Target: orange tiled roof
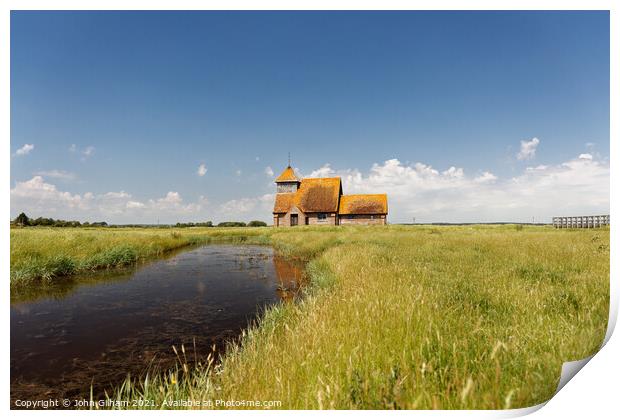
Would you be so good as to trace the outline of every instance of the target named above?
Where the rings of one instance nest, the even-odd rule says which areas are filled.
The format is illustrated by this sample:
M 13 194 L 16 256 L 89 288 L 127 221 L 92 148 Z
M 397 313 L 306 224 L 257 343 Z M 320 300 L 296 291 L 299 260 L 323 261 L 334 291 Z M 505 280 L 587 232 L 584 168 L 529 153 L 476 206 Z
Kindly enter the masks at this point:
M 301 181 L 299 189 L 294 193 L 277 193 L 273 213 L 287 213 L 293 205 L 297 206 L 303 213 L 324 212 L 335 212 L 338 210 L 339 198 L 341 194 L 341 180 L 338 176 L 334 178 L 306 178 Z
M 296 175 L 293 169 L 289 166 L 276 178 L 275 182 L 299 181 L 299 179 Z
M 342 195 L 340 198 L 339 213 L 344 215 L 351 214 L 387 214 L 387 194 L 360 194 L 358 195 Z
M 276 196 L 273 213 L 287 213 L 291 207 L 294 203 L 296 193 L 295 192 L 291 193 L 277 193 Z
M 338 209 L 340 195 L 342 195 L 341 180 L 338 176 L 333 178 L 304 178 L 301 182 L 300 187 L 296 194 L 295 203 L 302 212 L 336 212 Z

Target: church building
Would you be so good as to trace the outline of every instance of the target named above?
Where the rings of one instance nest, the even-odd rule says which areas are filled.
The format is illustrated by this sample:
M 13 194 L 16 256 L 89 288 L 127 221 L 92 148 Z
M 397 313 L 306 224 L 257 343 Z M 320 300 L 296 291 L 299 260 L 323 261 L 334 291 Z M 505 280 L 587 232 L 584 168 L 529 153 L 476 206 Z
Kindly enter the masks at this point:
M 306 178 L 300 179 L 290 165 L 276 178 L 277 192 L 273 212 L 275 227 L 284 227 L 300 225 L 345 225 L 349 224 L 366 225 L 387 225 L 387 194 L 367 194 L 343 195 L 341 177 L 319 178 Z

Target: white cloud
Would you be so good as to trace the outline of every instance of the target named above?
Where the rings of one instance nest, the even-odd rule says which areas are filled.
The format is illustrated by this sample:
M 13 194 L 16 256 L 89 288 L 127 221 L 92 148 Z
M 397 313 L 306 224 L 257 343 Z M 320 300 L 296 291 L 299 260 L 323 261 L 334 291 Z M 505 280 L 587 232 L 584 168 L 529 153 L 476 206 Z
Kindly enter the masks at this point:
M 341 176 L 345 194 L 366 193 L 387 193 L 389 208 L 388 220 L 392 222 L 410 222 L 414 216 L 418 222 L 452 222 L 531 221 L 533 216 L 536 221 L 547 222 L 555 215 L 609 214 L 609 160 L 602 160 L 585 153 L 560 164 L 547 164 L 528 167 L 515 177 L 503 178 L 486 170 L 472 175 L 455 165 L 441 171 L 423 163 L 405 164 L 396 158 L 373 164 L 369 170 L 363 172 L 357 169 L 336 169 L 327 164 L 312 172 L 308 176 Z M 111 223 L 172 223 L 179 221 L 270 220 L 274 197 L 272 193 L 211 203 L 202 195 L 196 200 L 185 201 L 178 191 L 170 191 L 160 198 L 138 200 L 127 191 L 75 194 L 61 190 L 38 175 L 27 181 L 17 182 L 11 192 L 11 213 L 13 217 L 23 210 L 31 217 L 43 216 L 66 219 L 89 220 L 105 220 Z
M 103 197 L 107 199 L 120 199 L 131 198 L 131 195 L 125 192 L 126 191 L 121 191 L 119 192 L 110 192 L 103 194 L 102 198 Z
M 256 200 L 253 198 L 243 198 L 239 199 L 230 200 L 221 205 L 220 208 L 221 212 L 227 214 L 233 214 L 246 213 L 252 210 L 256 207 Z
M 45 181 L 42 176 L 38 175 L 27 181 L 18 182 L 10 192 L 11 196 L 11 211 L 16 214 L 22 211 L 33 217 L 43 216 L 63 219 L 90 220 L 105 220 L 112 223 L 151 223 L 160 218 L 164 221 L 175 222 L 181 219 L 188 220 L 200 220 L 198 214 L 207 203 L 206 197 L 202 196 L 194 203 L 186 203 L 178 192 L 170 191 L 164 197 L 142 201 L 134 199 L 131 194 L 124 191 L 95 194 L 87 192 L 82 195 L 61 191 L 54 185 Z
M 36 147 L 32 144 L 24 144 L 21 148 L 17 149 L 16 154 L 16 155 L 21 156 L 27 155 Z
M 609 212 L 609 162 L 583 156 L 557 165 L 541 165 L 526 168 L 521 174 L 513 178 L 503 179 L 487 170 L 476 176 L 466 174 L 463 169 L 453 166 L 442 172 L 424 163 L 404 164 L 397 159 L 391 159 L 379 164 L 374 164 L 366 174 L 356 169 L 335 169 L 326 164 L 309 173 L 307 177 L 334 176 L 342 177 L 344 194 L 365 193 L 388 193 L 389 212 L 388 219 L 393 222 L 408 222 L 414 217 L 419 222 L 531 221 L 533 216 L 538 221 L 549 221 L 552 216 L 562 214 L 589 214 Z
M 95 147 L 93 146 L 88 146 L 83 149 L 81 149 L 75 144 L 71 144 L 71 145 L 68 150 L 72 153 L 79 153 L 80 157 L 81 160 L 84 161 L 91 157 L 95 154 Z
M 238 176 L 238 177 L 242 175 L 242 171 L 239 169 L 235 171 L 236 176 Z
M 490 172 L 486 171 L 479 176 L 474 179 L 475 182 L 482 183 L 492 182 L 498 179 L 495 175 Z
M 245 198 L 230 200 L 224 203 L 219 207 L 219 211 L 225 220 L 231 220 L 231 218 L 240 217 L 252 212 L 255 214 L 260 214 L 264 218 L 267 211 L 271 212 L 274 202 L 275 194 L 264 194 L 264 195 L 256 197 Z
M 447 170 L 441 173 L 443 175 L 450 178 L 458 179 L 463 178 L 464 174 L 463 169 L 452 166 Z
M 89 157 L 95 154 L 95 148 L 92 146 L 87 146 L 82 152 L 83 156 L 85 157 Z
M 67 209 L 72 210 L 85 208 L 84 204 L 89 198 L 67 192 L 59 191 L 56 186 L 45 182 L 42 176 L 35 176 L 27 181 L 16 183 L 15 188 L 11 189 L 11 206 L 17 205 L 25 211 L 27 210 L 37 212 L 42 216 L 41 212 Z
M 522 160 L 527 160 L 531 159 L 535 157 L 537 147 L 540 142 L 538 138 L 534 137 L 529 141 L 521 141 L 521 147 L 519 152 L 517 155 L 517 159 Z
M 127 201 L 126 206 L 126 207 L 130 209 L 139 208 L 144 208 L 145 206 L 145 204 L 141 202 L 137 201 L 129 200 L 131 201 Z
M 78 177 L 73 173 L 61 170 L 51 170 L 47 171 L 38 171 L 33 174 L 48 178 L 66 180 L 74 180 Z
M 521 175 L 504 180 L 487 171 L 478 176 L 467 176 L 462 169 L 452 167 L 442 173 L 422 163 L 407 166 L 396 159 L 388 160 L 381 164 L 374 164 L 368 173 L 364 174 L 355 169 L 330 170 L 329 175 L 342 177 L 344 194 L 387 192 L 390 212 L 389 219 L 396 222 L 410 221 L 413 217 L 422 222 L 528 221 L 535 220 L 548 222 L 552 216 L 560 214 L 589 214 L 609 212 L 609 162 L 581 157 L 556 165 L 542 165 L 526 168 Z M 325 172 L 325 166 L 314 172 Z
M 186 215 L 191 215 L 201 210 L 202 202 L 194 203 L 185 203 L 180 194 L 174 191 L 170 191 L 162 198 L 147 201 L 149 209 L 158 214 L 169 216 L 174 216 L 176 217 Z
M 592 160 L 593 158 L 592 154 L 586 153 L 579 155 L 579 159 Z
M 318 169 L 312 171 L 307 177 L 312 178 L 324 177 L 328 177 L 332 176 L 336 173 L 335 172 L 331 167 L 329 163 L 327 163 Z
M 182 204 L 182 198 L 178 192 L 170 191 L 162 198 L 154 200 L 148 200 L 154 208 L 165 210 L 166 209 L 174 208 Z
M 200 195 L 197 204 L 198 204 L 203 207 L 209 204 L 209 201 L 207 197 L 206 196 Z
M 197 174 L 202 177 L 203 176 L 207 173 L 207 168 L 205 164 L 200 164 L 199 168 L 198 166 Z
M 265 173 L 268 177 L 272 178 L 274 176 L 274 172 L 272 168 L 269 166 L 268 165 L 265 169 Z

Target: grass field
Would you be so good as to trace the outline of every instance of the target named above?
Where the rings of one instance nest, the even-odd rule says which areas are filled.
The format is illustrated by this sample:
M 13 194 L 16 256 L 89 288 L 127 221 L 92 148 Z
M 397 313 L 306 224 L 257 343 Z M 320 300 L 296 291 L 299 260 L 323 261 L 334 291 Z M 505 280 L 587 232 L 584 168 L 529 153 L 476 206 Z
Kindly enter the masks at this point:
M 606 330 L 609 305 L 609 230 L 557 230 L 547 227 L 483 226 L 449 227 L 389 226 L 275 229 L 190 229 L 167 231 L 155 229 L 16 229 L 11 232 L 11 288 L 42 279 L 53 280 L 50 269 L 60 257 L 71 260 L 75 271 L 116 264 L 118 259 L 102 257 L 121 249 L 132 249 L 132 260 L 152 256 L 183 244 L 228 241 L 273 244 L 280 253 L 305 259 L 311 284 L 300 302 L 278 305 L 267 312 L 259 324 L 245 333 L 239 345 L 231 346 L 221 360 L 195 368 L 184 366 L 181 348 L 178 370 L 129 380 L 113 392 L 111 398 L 125 400 L 140 398 L 154 400 L 157 409 L 170 400 L 281 400 L 281 408 L 387 408 L 498 409 L 530 406 L 549 399 L 557 387 L 562 362 L 592 355 L 600 346 Z M 97 264 L 98 257 L 113 264 Z
M 40 285 L 44 286 L 59 277 L 107 268 L 115 268 L 130 265 L 143 260 L 163 255 L 167 252 L 186 246 L 217 241 L 231 242 L 237 240 L 244 240 L 248 235 L 259 236 L 259 230 L 244 232 L 234 232 L 224 229 L 168 229 L 144 228 L 140 229 L 118 228 L 53 228 L 38 227 L 22 229 L 11 229 L 11 289 L 26 285 Z

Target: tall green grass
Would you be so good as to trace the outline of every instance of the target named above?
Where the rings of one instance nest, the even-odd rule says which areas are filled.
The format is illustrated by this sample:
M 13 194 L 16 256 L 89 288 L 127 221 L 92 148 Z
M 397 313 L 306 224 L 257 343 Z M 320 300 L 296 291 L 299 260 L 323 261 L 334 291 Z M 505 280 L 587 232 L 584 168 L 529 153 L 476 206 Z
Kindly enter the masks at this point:
M 165 253 L 182 247 L 213 242 L 237 242 L 268 243 L 267 237 L 262 235 L 268 229 L 219 229 L 211 228 L 197 229 L 99 228 L 39 228 L 11 229 L 11 256 L 10 275 L 11 289 L 18 289 L 25 286 L 49 284 L 59 277 L 103 269 L 127 266 L 149 258 L 161 256 Z
M 156 409 L 172 399 L 281 400 L 282 408 L 305 409 L 337 408 L 390 409 L 498 409 L 530 406 L 548 400 L 556 388 L 563 362 L 589 356 L 599 348 L 605 333 L 609 307 L 609 230 L 556 230 L 545 227 L 388 227 L 305 228 L 270 231 L 270 241 L 285 254 L 307 259 L 311 285 L 302 301 L 275 306 L 235 344 L 230 345 L 221 361 L 192 369 L 182 365 L 176 370 L 128 380 L 109 395 L 114 399 L 129 400 L 140 398 L 154 400 Z
M 133 264 L 186 245 L 219 242 L 271 244 L 284 256 L 305 260 L 310 283 L 302 300 L 274 306 L 234 344 L 230 344 L 222 359 L 191 368 L 180 360 L 178 368 L 169 372 L 152 372 L 148 377 L 131 378 L 109 393 L 112 398 L 128 401 L 141 398 L 155 401 L 155 407 L 163 407 L 168 400 L 280 400 L 283 408 L 391 408 L 498 409 L 530 406 L 550 399 L 557 385 L 562 362 L 589 356 L 599 348 L 605 333 L 609 307 L 609 230 L 556 230 L 547 227 L 483 226 L 452 227 L 388 226 L 384 227 L 193 229 L 12 229 L 11 234 L 11 289 L 48 283 L 63 275 Z

